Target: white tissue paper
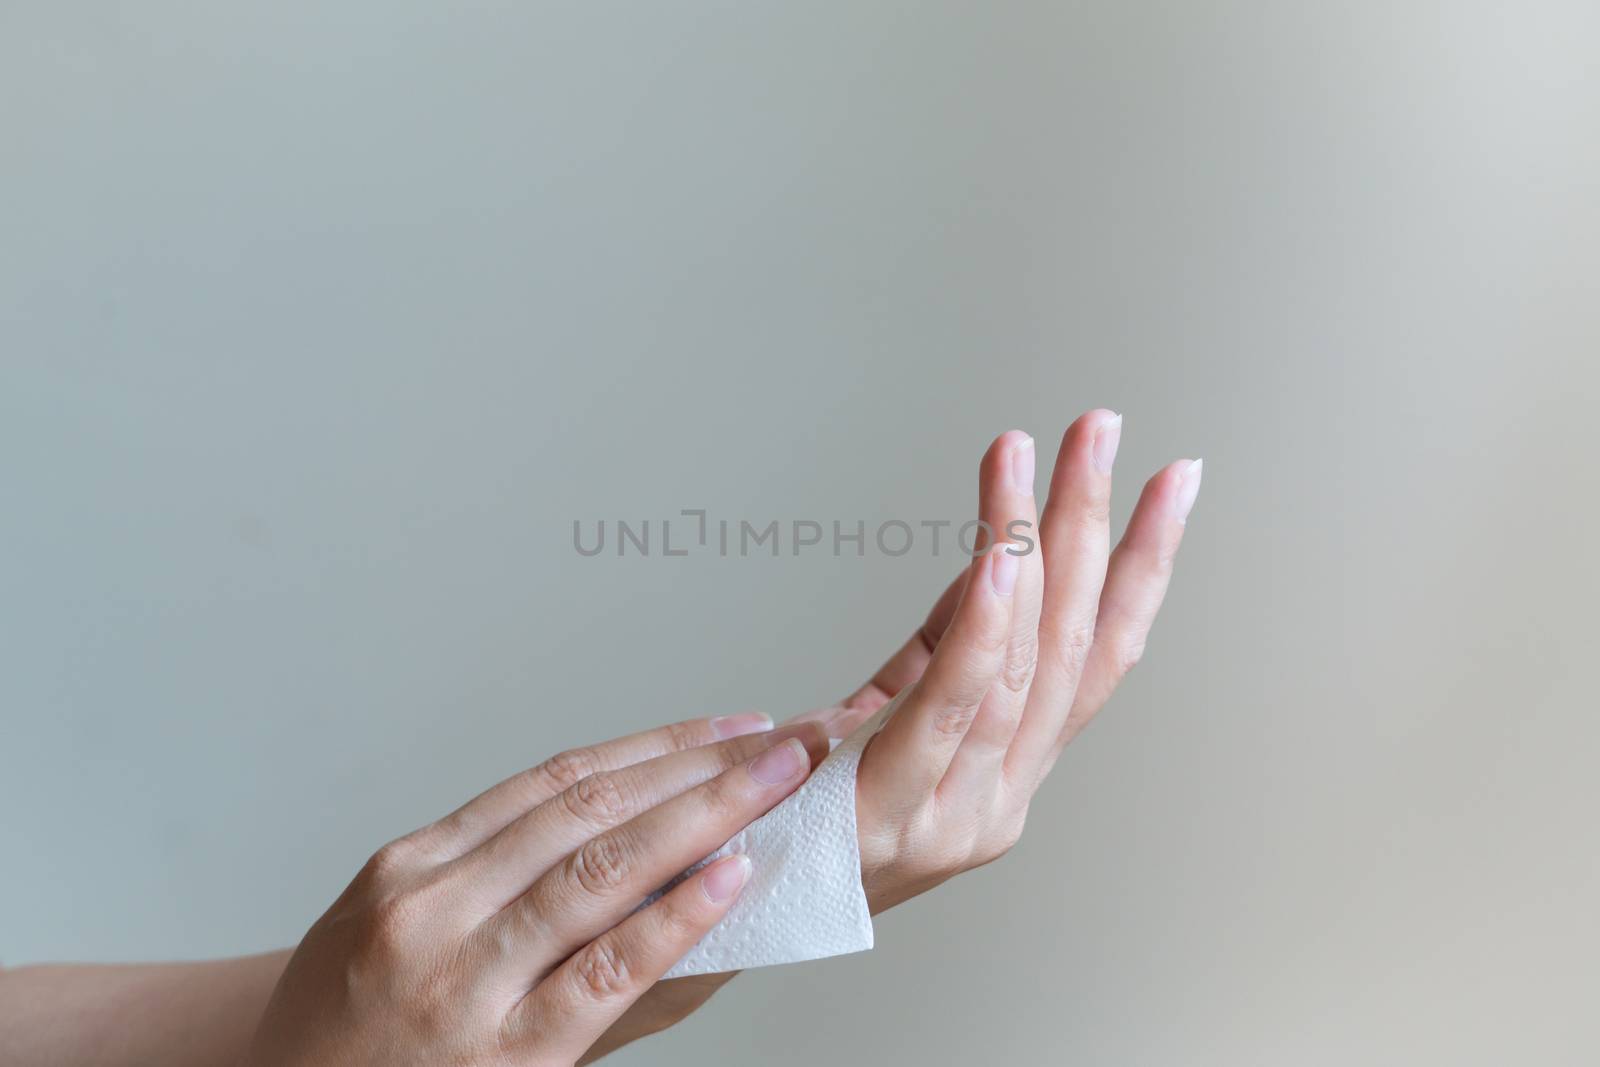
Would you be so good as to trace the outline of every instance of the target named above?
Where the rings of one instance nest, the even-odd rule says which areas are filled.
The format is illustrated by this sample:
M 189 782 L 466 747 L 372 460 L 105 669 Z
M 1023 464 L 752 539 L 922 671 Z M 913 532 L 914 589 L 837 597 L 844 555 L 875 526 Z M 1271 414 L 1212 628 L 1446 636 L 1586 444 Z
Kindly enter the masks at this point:
M 867 743 L 892 713 L 899 699 L 890 702 L 846 739 L 836 743 L 829 755 L 797 791 L 686 874 L 728 854 L 747 853 L 753 863 L 749 880 L 726 916 L 664 976 L 670 978 L 813 960 L 872 948 L 873 928 L 861 877 L 856 825 L 855 785 L 858 762 Z

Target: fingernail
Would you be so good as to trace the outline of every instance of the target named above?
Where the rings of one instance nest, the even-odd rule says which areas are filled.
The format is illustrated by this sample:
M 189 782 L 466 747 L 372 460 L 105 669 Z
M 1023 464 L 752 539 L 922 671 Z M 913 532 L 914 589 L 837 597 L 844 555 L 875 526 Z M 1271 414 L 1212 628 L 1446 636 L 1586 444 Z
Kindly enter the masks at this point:
M 1012 487 L 1019 493 L 1026 496 L 1033 496 L 1034 490 L 1036 454 L 1034 440 L 1030 436 L 1020 443 L 1014 446 L 1011 452 Z
M 1201 485 L 1203 460 L 1197 459 L 1190 464 L 1183 474 L 1175 501 L 1175 513 L 1177 521 L 1181 524 L 1185 524 L 1188 516 L 1196 500 Z
M 1120 433 L 1122 426 L 1122 415 L 1118 414 L 1102 423 L 1096 432 L 1092 449 L 1094 467 L 1102 474 L 1107 475 L 1111 474 L 1120 441 Z
M 1019 558 L 1008 550 L 1009 542 L 998 542 L 991 553 L 992 559 L 990 573 L 990 579 L 995 592 L 1000 595 L 1008 597 L 1013 594 L 1018 574 Z
M 751 870 L 751 862 L 748 856 L 741 854 L 724 858 L 708 867 L 702 879 L 702 890 L 711 901 L 719 903 L 729 900 L 739 892 L 747 881 Z
M 765 751 L 750 764 L 750 775 L 763 784 L 779 784 L 794 778 L 809 766 L 810 758 L 803 743 L 796 738 L 791 738 Z
M 770 717 L 763 713 L 749 712 L 711 718 L 709 723 L 714 734 L 718 739 L 728 739 L 740 736 L 769 731 L 774 727 Z
M 800 738 L 803 744 L 805 735 L 820 729 L 826 731 L 823 723 L 813 720 L 808 722 L 787 723 L 779 727 L 770 734 L 769 743 L 774 745 L 789 738 Z

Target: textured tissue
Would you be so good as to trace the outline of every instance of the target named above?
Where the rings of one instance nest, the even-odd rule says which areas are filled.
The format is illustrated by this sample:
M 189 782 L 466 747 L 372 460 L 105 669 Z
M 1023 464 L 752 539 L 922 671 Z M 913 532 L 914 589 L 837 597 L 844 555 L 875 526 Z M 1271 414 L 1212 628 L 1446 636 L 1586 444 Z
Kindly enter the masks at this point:
M 744 853 L 752 858 L 751 878 L 726 917 L 666 974 L 670 978 L 804 961 L 870 949 L 873 944 L 873 928 L 861 877 L 856 828 L 855 782 L 858 763 L 867 742 L 892 712 L 898 700 L 888 704 L 835 748 L 796 792 L 695 867 L 729 854 Z

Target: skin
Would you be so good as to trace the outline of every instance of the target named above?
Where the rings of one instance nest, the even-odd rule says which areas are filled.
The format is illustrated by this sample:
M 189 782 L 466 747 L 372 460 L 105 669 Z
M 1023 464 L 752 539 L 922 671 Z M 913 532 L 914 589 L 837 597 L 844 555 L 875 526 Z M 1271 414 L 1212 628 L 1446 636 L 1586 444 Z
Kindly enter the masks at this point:
M 868 682 L 837 705 L 805 713 L 792 721 L 820 720 L 834 738 L 847 735 L 891 700 L 904 695 L 900 707 L 863 754 L 857 778 L 857 816 L 864 885 L 874 915 L 1004 854 L 1020 839 L 1029 803 L 1065 748 L 1103 707 L 1119 683 L 1140 660 L 1165 594 L 1202 472 L 1198 461 L 1176 460 L 1149 478 L 1120 541 L 1111 549 L 1109 515 L 1113 464 L 1122 424 L 1116 413 L 1098 408 L 1079 417 L 1063 435 L 1038 533 L 1038 551 L 1019 556 L 1010 595 L 999 594 L 991 578 L 998 555 L 979 556 L 938 598 L 923 624 Z M 996 438 L 981 462 L 979 514 L 992 530 L 1003 533 L 1015 519 L 1035 520 L 1033 440 L 1018 430 Z M 627 1022 L 651 1033 L 671 1025 L 699 1007 L 735 974 L 677 979 L 660 985 L 671 993 L 644 999 Z M 618 1048 L 626 1028 L 619 1028 L 602 1046 Z
M 294 952 L 198 964 L 115 967 L 33 967 L 0 973 L 0 1060 L 8 1063 L 167 1064 L 583 1063 L 682 1020 L 734 975 L 656 980 L 727 911 L 746 872 L 734 856 L 696 873 L 644 911 L 633 910 L 643 898 L 789 794 L 826 752 L 826 737 L 846 735 L 892 699 L 898 709 L 863 754 L 856 786 L 863 885 L 875 914 L 1006 853 L 1021 834 L 1030 801 L 1068 742 L 1091 720 L 1144 651 L 1199 484 L 1200 464 L 1179 460 L 1150 477 L 1120 543 L 1111 551 L 1108 513 L 1120 417 L 1098 409 L 1074 421 L 1062 440 L 1041 525 L 1034 498 L 1034 441 L 1014 430 L 993 442 L 980 467 L 979 516 L 1003 538 L 956 578 L 906 644 L 859 690 L 770 734 L 754 715 L 680 723 L 560 755 L 493 788 L 452 814 L 379 850 Z M 803 751 L 794 776 L 769 784 L 751 775 L 753 760 L 785 746 Z M 1004 536 L 1019 519 L 1036 550 Z

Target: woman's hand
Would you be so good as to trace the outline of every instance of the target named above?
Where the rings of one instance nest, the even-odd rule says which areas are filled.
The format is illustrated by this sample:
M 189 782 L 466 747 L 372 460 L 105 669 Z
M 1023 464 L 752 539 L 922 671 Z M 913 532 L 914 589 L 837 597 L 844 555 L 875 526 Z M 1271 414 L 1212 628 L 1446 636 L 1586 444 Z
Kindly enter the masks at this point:
M 607 1034 L 635 1002 L 722 917 L 748 878 L 748 858 L 734 855 L 707 866 L 640 911 L 640 902 L 792 792 L 827 751 L 826 735 L 815 723 L 713 743 L 721 735 L 766 726 L 757 716 L 677 724 L 562 755 L 491 789 L 451 815 L 380 849 L 300 943 L 271 998 L 246 1061 L 248 1065 L 573 1064 L 600 1041 L 609 1049 L 652 1027 Z
M 836 708 L 800 717 L 824 721 L 831 735 L 843 736 L 905 689 L 903 701 L 863 754 L 857 777 L 857 817 L 864 885 L 873 911 L 880 912 L 957 874 L 1003 855 L 1019 839 L 1030 800 L 1065 746 L 1097 712 L 1144 651 L 1201 478 L 1200 462 L 1176 461 L 1149 479 L 1117 550 L 1110 551 L 1111 470 L 1121 432 L 1121 417 L 1098 409 L 1082 416 L 1068 429 L 1060 446 L 1042 526 L 1036 529 L 1033 439 L 1008 431 L 993 443 L 980 466 L 979 515 L 1001 541 L 974 562 L 939 599 L 925 624 L 868 684 Z

